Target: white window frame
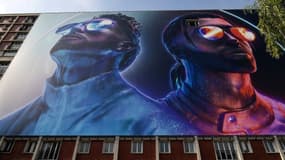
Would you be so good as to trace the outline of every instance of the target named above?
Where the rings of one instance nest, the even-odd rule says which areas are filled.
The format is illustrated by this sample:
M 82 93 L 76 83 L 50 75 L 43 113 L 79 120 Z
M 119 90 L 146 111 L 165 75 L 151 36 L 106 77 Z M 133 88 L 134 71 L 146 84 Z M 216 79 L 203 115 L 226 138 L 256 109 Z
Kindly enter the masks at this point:
M 91 141 L 85 140 L 81 140 L 78 145 L 78 148 L 77 153 L 83 154 L 87 154 L 90 153 L 91 143 Z
M 233 141 L 214 141 L 214 147 L 216 158 L 218 160 L 238 160 L 237 153 L 237 152 L 234 146 Z M 223 156 L 224 154 L 224 158 Z
M 277 147 L 273 139 L 271 140 L 263 140 L 263 145 L 266 153 L 277 153 L 278 151 L 277 152 Z
M 114 152 L 114 141 L 105 141 L 104 140 L 103 145 L 102 153 L 107 154 L 113 154 Z
M 171 152 L 171 144 L 169 140 L 160 140 L 159 143 L 159 153 L 166 154 L 172 153 Z M 163 145 L 163 149 L 162 147 Z
M 24 153 L 34 153 L 37 145 L 37 141 L 35 140 L 28 140 L 25 145 L 24 149 Z
M 131 153 L 136 154 L 142 154 L 143 152 L 143 141 L 141 140 L 133 140 L 131 143 Z
M 9 139 L 4 139 L 0 147 L 0 153 L 11 153 L 13 149 L 15 142 L 15 140 Z M 7 146 L 8 148 L 6 151 Z
M 239 143 L 240 148 L 242 153 L 253 153 L 252 147 L 250 141 L 248 140 L 240 140 Z
M 53 141 L 47 140 L 49 141 L 43 141 L 43 142 L 40 147 L 38 152 L 39 154 L 37 160 L 57 160 L 58 158 L 61 146 L 61 141 Z M 51 144 L 55 149 L 54 150 L 52 153 L 52 149 L 50 147 L 48 150 L 48 146 L 49 148 Z M 42 155 L 40 154 L 43 149 L 43 152 L 47 152 L 42 154 L 43 156 L 44 157 L 39 157 Z M 58 151 L 56 152 L 54 152 L 54 151 Z
M 184 140 L 183 143 L 184 153 L 187 154 L 191 154 L 196 153 L 195 142 L 194 140 Z

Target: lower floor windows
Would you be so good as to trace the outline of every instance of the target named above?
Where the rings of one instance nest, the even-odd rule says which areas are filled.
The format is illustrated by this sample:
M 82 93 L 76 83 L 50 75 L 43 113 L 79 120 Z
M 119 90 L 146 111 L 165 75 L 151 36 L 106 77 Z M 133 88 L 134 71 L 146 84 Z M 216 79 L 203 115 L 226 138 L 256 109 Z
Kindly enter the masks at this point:
M 89 141 L 80 141 L 78 147 L 78 153 L 89 153 L 90 149 L 91 142 Z
M 277 152 L 276 147 L 274 143 L 274 142 L 273 138 L 272 140 L 263 140 L 263 142 L 265 149 L 266 153 L 276 153 Z
M 218 142 L 214 142 L 214 146 L 216 155 L 217 156 L 217 160 L 237 160 L 237 157 L 236 152 L 234 148 L 233 142 L 231 141 L 216 141 Z
M 4 139 L 0 147 L 0 152 L 11 152 L 14 144 L 15 143 L 14 140 L 10 139 Z
M 159 152 L 162 153 L 170 153 L 171 151 L 170 145 L 170 141 L 165 141 L 167 140 L 163 141 L 165 140 L 159 142 Z
M 238 143 L 240 144 L 240 148 L 242 153 L 252 153 L 253 152 L 252 149 L 250 142 L 251 141 L 246 140 L 242 140 Z
M 105 141 L 103 144 L 103 153 L 113 153 L 114 141 Z
M 38 160 L 56 160 L 58 156 L 60 148 L 60 141 L 44 141 L 41 146 L 39 152 L 38 156 Z
M 131 153 L 143 153 L 143 141 L 132 141 L 131 146 Z
M 24 152 L 25 153 L 34 153 L 35 149 L 36 149 L 37 141 L 33 140 L 34 141 L 27 141 L 25 145 Z
M 190 141 L 191 140 L 185 140 L 183 143 L 184 149 L 184 153 L 195 153 L 195 147 L 194 140 Z

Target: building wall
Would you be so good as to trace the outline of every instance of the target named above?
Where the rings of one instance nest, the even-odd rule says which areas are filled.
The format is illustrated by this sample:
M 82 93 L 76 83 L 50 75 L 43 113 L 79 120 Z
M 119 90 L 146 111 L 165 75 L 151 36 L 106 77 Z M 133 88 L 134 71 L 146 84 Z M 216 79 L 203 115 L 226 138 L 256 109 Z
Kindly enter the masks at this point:
M 253 151 L 253 153 L 243 153 L 244 160 L 254 160 L 252 159 L 260 160 L 258 159 L 263 160 L 281 160 L 280 154 L 278 153 L 266 153 L 264 146 L 261 140 L 252 140 L 250 141 Z
M 118 160 L 155 160 L 156 156 L 155 155 L 155 140 L 144 140 L 143 143 L 143 153 L 139 154 L 137 154 L 131 153 L 131 140 L 120 140 L 119 145 Z
M 0 160 L 31 160 L 33 155 L 32 153 L 24 153 L 24 148 L 27 141 L 25 140 L 16 140 L 11 152 L 12 153 L 0 153 Z
M 10 63 L 13 59 L 24 40 L 35 22 L 37 18 L 37 14 L 29 14 L 27 15 L 0 15 L 0 79 L 4 74 L 8 67 Z
M 199 154 L 202 160 L 216 160 L 216 155 L 214 145 L 215 138 L 198 138 L 199 147 L 200 153 L 196 147 L 196 153 L 190 154 L 185 154 L 183 146 L 183 137 L 169 137 L 171 146 L 171 153 L 159 153 L 159 150 L 156 150 L 156 142 L 154 137 L 145 139 L 141 138 L 143 141 L 143 153 L 139 154 L 131 153 L 131 148 L 132 138 L 127 138 L 123 137 L 119 139 L 119 146 L 117 151 L 117 147 L 114 147 L 114 153 L 103 153 L 103 147 L 104 137 L 96 138 L 88 138 L 84 137 L 84 139 L 89 139 L 91 143 L 89 153 L 77 153 L 75 158 L 73 155 L 77 143 L 75 137 L 49 137 L 45 138 L 45 137 L 41 140 L 42 142 L 47 140 L 54 141 L 61 141 L 61 143 L 58 155 L 58 160 L 71 160 L 74 158 L 77 160 L 199 160 Z M 260 138 L 249 139 L 253 153 L 243 153 L 242 157 L 245 160 L 281 160 L 281 154 L 285 153 L 278 153 L 278 146 L 275 153 L 266 153 L 263 142 L 264 139 L 259 137 Z M 25 143 L 32 138 L 22 137 L 15 137 L 17 138 L 8 137 L 9 140 L 14 139 L 15 142 L 10 153 L 0 152 L 0 160 L 28 160 L 32 159 L 33 155 L 38 153 L 24 153 Z M 5 138 L 4 136 L 0 141 L 0 150 L 2 145 Z M 238 148 L 240 143 L 233 142 Z M 40 144 L 40 141 L 34 138 L 32 139 Z M 156 159 L 156 154 L 159 154 L 159 159 Z M 276 141 L 273 145 L 277 146 Z M 167 139 L 164 136 L 163 139 Z M 113 155 L 117 154 L 117 156 Z
M 169 153 L 160 153 L 159 155 L 159 159 L 162 160 L 170 160 L 174 159 L 185 160 L 196 160 L 197 158 L 197 154 L 190 154 L 186 153 L 185 155 L 183 145 L 183 140 L 172 140 L 171 142 L 170 140 L 171 149 L 171 153 L 167 154 Z
M 102 150 L 103 146 L 103 140 L 92 140 L 90 150 L 91 151 L 87 154 L 79 154 L 78 152 L 76 159 L 77 160 L 113 160 L 113 155 L 115 154 L 110 154 L 102 153 L 103 149 Z
M 72 159 L 73 154 L 75 145 L 75 141 L 73 140 L 69 140 L 67 141 L 63 141 L 61 145 L 61 150 L 60 148 L 59 156 L 58 160 L 68 160 Z
M 201 157 L 202 160 L 216 160 L 215 152 L 213 142 L 212 140 L 200 140 L 199 143 L 199 145 Z

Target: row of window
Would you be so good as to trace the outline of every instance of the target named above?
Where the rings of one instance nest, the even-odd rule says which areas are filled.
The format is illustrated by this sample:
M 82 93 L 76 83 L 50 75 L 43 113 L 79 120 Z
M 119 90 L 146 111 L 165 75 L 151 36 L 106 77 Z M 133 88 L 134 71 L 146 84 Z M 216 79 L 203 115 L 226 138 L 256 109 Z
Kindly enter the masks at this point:
M 143 153 L 143 141 L 132 141 L 131 146 L 131 153 Z M 90 141 L 81 141 L 79 144 L 78 149 L 78 153 L 89 153 L 90 149 L 91 143 Z M 159 144 L 159 152 L 162 153 L 171 153 L 170 141 L 160 141 Z M 187 153 L 195 153 L 194 141 L 185 141 L 183 142 L 184 148 L 184 152 Z M 103 153 L 113 153 L 114 142 L 104 142 L 103 145 Z
M 35 23 L 33 22 L 37 19 L 36 18 L 35 16 L 19 16 L 21 17 L 13 16 L 4 16 L 6 17 L 2 16 L 4 17 L 0 17 L 0 23 L 12 23 L 16 21 L 16 23 Z
M 224 141 L 220 141 L 218 142 L 214 142 L 214 147 L 217 159 L 218 160 L 235 160 L 239 159 L 237 157 L 236 151 L 234 147 L 233 142 L 229 141 L 225 142 Z M 273 139 L 269 139 L 271 140 L 263 140 L 263 143 L 266 153 L 275 153 L 279 152 L 277 150 L 276 144 L 275 144 Z M 253 153 L 253 152 L 250 141 L 246 140 L 241 140 L 243 141 L 239 141 L 239 145 L 242 153 Z M 284 152 L 285 150 L 285 140 L 279 140 L 279 142 L 282 152 Z
M 28 33 L 21 33 L 23 32 L 18 33 L 12 32 L 14 33 L 8 33 L 8 35 L 4 38 L 3 35 L 4 37 L 4 32 L 0 32 L 0 39 L 5 38 L 4 39 L 2 40 L 5 41 L 22 41 L 26 38 L 27 34 Z
M 8 31 L 9 27 L 10 28 L 12 29 L 10 31 L 14 32 L 25 31 L 29 31 L 31 29 L 32 25 L 28 24 L 27 26 L 27 24 L 17 25 L 13 25 L 13 26 L 5 24 L 6 25 L 0 24 L 0 32 L 4 32 Z
M 0 56 L 15 56 L 16 53 L 19 48 L 21 47 L 22 43 L 23 42 L 9 42 L 11 43 L 6 43 L 0 44 Z
M 215 153 L 218 160 L 238 160 L 236 150 L 234 146 L 233 141 L 215 141 L 214 144 Z M 39 151 L 37 156 L 39 160 L 48 159 L 52 160 L 57 158 L 59 151 L 60 146 L 62 141 L 44 141 L 39 148 Z M 83 140 L 78 143 L 77 153 L 84 154 L 89 154 L 91 146 L 91 141 L 87 140 Z M 263 140 L 264 148 L 267 153 L 274 153 L 278 152 L 273 139 L 268 140 Z M 14 140 L 5 139 L 0 147 L 0 152 L 11 152 L 15 142 Z M 183 143 L 184 153 L 196 153 L 195 145 L 194 141 L 190 140 L 184 140 Z M 171 153 L 171 148 L 170 141 L 166 140 L 160 140 L 159 143 L 159 153 Z M 238 142 L 242 153 L 253 153 L 250 141 L 246 140 L 242 140 Z M 138 141 L 132 141 L 131 146 L 131 153 L 143 153 L 143 140 Z M 34 140 L 31 140 L 26 142 L 24 149 L 24 153 L 34 153 L 37 145 L 38 141 Z M 102 153 L 113 153 L 114 145 L 114 141 L 104 141 L 102 151 Z M 285 152 L 285 140 L 279 140 L 280 146 L 282 151 Z
M 6 57 L 13 57 L 17 54 L 17 50 L 6 50 L 4 51 L 0 51 L 0 58 L 1 56 Z
M 159 152 L 162 153 L 171 153 L 171 148 L 170 141 L 160 141 L 159 144 Z M 194 141 L 183 141 L 184 154 L 185 153 L 195 153 L 195 145 Z
M 43 143 L 40 150 L 45 153 L 46 152 L 51 150 L 55 150 L 58 148 L 60 141 L 56 141 L 52 142 L 53 141 L 46 141 L 48 142 L 43 142 Z M 90 153 L 91 141 L 80 141 L 79 143 L 77 152 L 80 153 Z M 143 141 L 132 141 L 131 146 L 131 153 L 143 153 Z M 14 140 L 4 140 L 1 146 L 0 151 L 1 152 L 11 152 L 12 148 L 14 144 Z M 171 153 L 170 141 L 160 141 L 159 144 L 159 152 L 162 153 Z M 195 153 L 195 150 L 194 141 L 183 141 L 184 151 L 186 153 Z M 24 148 L 24 153 L 32 153 L 34 152 L 36 147 L 37 141 L 27 141 Z M 104 141 L 103 146 L 102 153 L 113 153 L 114 143 L 114 141 Z
M 231 142 L 216 142 L 215 141 L 214 146 L 217 151 L 223 150 L 225 151 L 229 150 L 233 150 L 233 143 Z M 131 153 L 143 153 L 143 141 L 132 141 L 131 146 Z M 91 145 L 91 141 L 80 141 L 78 148 L 78 153 L 89 153 Z M 159 146 L 159 152 L 162 153 L 171 153 L 171 148 L 170 141 L 160 141 Z M 265 140 L 267 141 L 263 141 L 265 148 L 266 152 L 269 153 L 273 153 L 277 152 L 276 147 L 273 141 L 274 140 Z M 187 153 L 195 153 L 195 148 L 194 141 L 183 141 L 184 152 Z M 244 153 L 252 153 L 253 151 L 251 146 L 250 141 L 240 141 L 240 148 L 243 154 Z M 4 140 L 2 144 L 0 150 L 2 152 L 10 152 L 15 141 L 11 140 Z M 27 141 L 24 150 L 25 153 L 33 153 L 36 145 L 37 141 Z M 103 153 L 113 153 L 113 150 L 114 142 L 104 142 L 103 147 Z M 285 141 L 280 141 L 280 145 L 282 150 L 285 150 Z
M 4 49 L 14 50 L 18 50 L 20 47 L 22 43 L 23 42 L 13 42 L 7 46 L 8 47 Z
M 263 143 L 266 153 L 276 153 L 278 152 L 276 144 L 275 144 L 273 139 L 269 140 L 263 140 Z M 242 153 L 253 153 L 253 151 L 251 146 L 250 141 L 246 140 L 248 141 L 242 141 L 238 142 L 240 143 L 240 148 Z M 285 152 L 285 140 L 279 140 L 280 147 L 283 152 Z

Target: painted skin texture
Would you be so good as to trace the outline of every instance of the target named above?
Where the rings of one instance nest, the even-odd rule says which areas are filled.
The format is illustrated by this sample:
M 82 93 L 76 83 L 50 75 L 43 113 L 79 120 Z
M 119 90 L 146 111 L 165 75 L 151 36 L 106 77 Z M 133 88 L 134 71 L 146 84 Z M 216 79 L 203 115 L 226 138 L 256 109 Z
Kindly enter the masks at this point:
M 32 102 L 24 106 L 19 110 L 9 115 L 0 121 L 0 134 L 3 135 L 125 135 L 182 134 L 182 131 L 179 118 L 171 109 L 161 107 L 159 103 L 144 96 L 131 86 L 121 77 L 119 64 L 122 60 L 122 56 L 133 51 L 134 57 L 139 53 L 138 38 L 125 30 L 125 26 L 121 26 L 114 20 L 106 18 L 98 18 L 76 24 L 66 26 L 59 31 L 64 35 L 51 50 L 51 57 L 56 62 L 57 67 L 53 75 L 46 82 L 44 93 Z M 132 49 L 131 43 L 134 43 Z M 127 60 L 135 60 L 133 58 Z M 88 25 L 92 23 L 93 26 Z
M 186 20 L 191 19 L 186 15 L 175 19 L 166 27 L 162 36 L 164 45 L 170 54 L 174 56 L 178 63 L 182 65 L 184 69 L 183 72 L 178 73 L 178 76 L 184 77 L 175 91 L 173 91 L 160 101 L 177 110 L 177 112 L 184 116 L 189 125 L 188 131 L 202 135 L 254 135 L 259 134 L 263 135 L 272 134 L 281 134 L 285 132 L 285 105 L 282 103 L 265 96 L 257 92 L 251 82 L 250 75 L 257 70 L 256 63 L 250 43 L 244 38 L 238 36 L 226 28 L 239 27 L 218 16 L 214 17 L 210 16 L 196 19 L 197 24 L 190 26 L 185 24 Z M 215 26 L 223 29 L 223 36 L 216 39 L 210 39 L 199 32 L 200 27 Z

